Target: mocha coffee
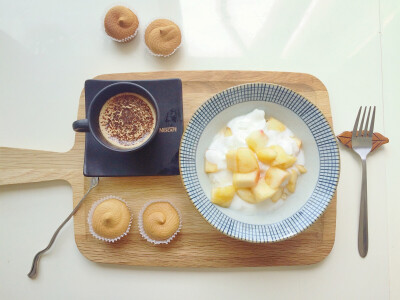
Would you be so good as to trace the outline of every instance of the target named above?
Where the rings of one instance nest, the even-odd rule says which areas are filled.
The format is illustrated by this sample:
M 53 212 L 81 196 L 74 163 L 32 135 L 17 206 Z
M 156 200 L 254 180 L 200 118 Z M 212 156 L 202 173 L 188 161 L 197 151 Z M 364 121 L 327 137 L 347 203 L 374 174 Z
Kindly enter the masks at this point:
M 154 108 L 148 100 L 141 96 L 135 93 L 120 93 L 107 100 L 100 111 L 99 122 L 101 132 L 105 139 L 111 144 L 120 148 L 135 148 L 148 140 L 155 129 L 156 121 L 156 113 Z

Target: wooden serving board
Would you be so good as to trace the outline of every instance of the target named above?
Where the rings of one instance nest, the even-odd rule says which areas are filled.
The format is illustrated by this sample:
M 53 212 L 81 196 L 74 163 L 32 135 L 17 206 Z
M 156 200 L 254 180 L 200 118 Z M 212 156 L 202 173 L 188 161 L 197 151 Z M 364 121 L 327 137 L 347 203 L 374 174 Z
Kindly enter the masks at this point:
M 269 244 L 254 244 L 233 239 L 224 235 L 209 225 L 197 211 L 184 190 L 180 176 L 157 176 L 149 177 L 101 178 L 99 185 L 90 194 L 74 218 L 75 240 L 79 249 L 84 256 L 95 262 L 142 266 L 197 267 L 242 267 L 296 265 L 317 263 L 329 254 L 334 244 L 336 219 L 336 195 L 321 218 L 307 230 L 294 238 L 281 242 Z M 183 85 L 184 122 L 187 124 L 191 116 L 200 105 L 213 95 L 235 85 L 253 82 L 273 83 L 285 86 L 299 93 L 318 106 L 332 126 L 332 120 L 328 94 L 324 85 L 316 78 L 308 74 L 276 72 L 234 71 L 167 71 L 160 72 L 100 75 L 94 79 L 113 80 L 140 80 L 174 78 L 181 78 Z M 89 187 L 90 179 L 83 176 L 84 134 L 76 134 L 74 147 L 66 153 L 59 153 L 7 148 L 0 148 L 0 185 L 65 179 L 71 184 L 73 191 L 73 201 L 74 207 Z M 108 244 L 94 239 L 89 232 L 86 217 L 93 202 L 102 197 L 110 194 L 122 197 L 127 201 L 134 217 L 133 227 L 127 237 L 114 244 Z M 166 199 L 175 203 L 182 213 L 183 228 L 180 233 L 169 245 L 155 246 L 143 240 L 138 231 L 137 223 L 139 210 L 148 201 L 155 199 Z M 83 90 L 79 102 L 78 120 L 85 117 L 84 100 L 85 94 Z

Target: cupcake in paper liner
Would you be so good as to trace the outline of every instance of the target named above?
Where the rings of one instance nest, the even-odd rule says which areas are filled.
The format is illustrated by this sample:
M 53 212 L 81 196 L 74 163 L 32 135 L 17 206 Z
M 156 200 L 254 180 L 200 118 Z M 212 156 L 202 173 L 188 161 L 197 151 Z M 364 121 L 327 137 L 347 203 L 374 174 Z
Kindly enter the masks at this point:
M 170 20 L 166 19 L 156 19 L 147 26 L 144 37 L 145 43 L 147 49 L 152 55 L 156 56 L 167 57 L 175 53 L 176 50 L 181 46 L 182 40 L 182 35 L 179 26 Z
M 167 244 L 177 235 L 181 228 L 181 216 L 179 211 L 170 201 L 159 200 L 161 201 L 151 201 L 144 206 L 140 212 L 139 217 L 139 231 L 143 238 L 154 244 Z
M 104 18 L 104 27 L 105 31 L 109 37 L 111 37 L 114 41 L 124 43 L 129 41 L 133 39 L 136 35 L 138 30 L 139 22 L 138 18 L 135 13 L 125 6 L 118 5 L 109 9 Z
M 96 238 L 103 241 L 112 243 L 117 241 L 128 234 L 130 230 L 132 221 L 132 216 L 126 202 L 122 198 L 114 196 L 107 196 L 95 202 L 92 206 L 89 212 L 87 221 L 88 221 L 90 233 Z

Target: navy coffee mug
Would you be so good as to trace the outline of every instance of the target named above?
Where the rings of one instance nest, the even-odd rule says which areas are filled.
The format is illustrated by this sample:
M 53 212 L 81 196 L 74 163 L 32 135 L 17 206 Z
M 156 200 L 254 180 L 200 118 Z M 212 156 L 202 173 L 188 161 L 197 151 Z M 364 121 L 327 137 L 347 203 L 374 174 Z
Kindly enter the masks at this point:
M 159 109 L 153 96 L 144 88 L 137 84 L 126 82 L 120 82 L 109 85 L 98 92 L 90 104 L 87 113 L 87 119 L 76 120 L 72 125 L 74 131 L 79 132 L 91 132 L 95 139 L 103 146 L 111 150 L 119 152 L 131 152 L 139 149 L 145 146 L 153 139 L 157 132 L 159 127 Z M 99 115 L 102 108 L 106 101 L 118 94 L 127 92 L 138 94 L 148 100 L 149 103 L 153 106 L 156 116 L 155 128 L 148 139 L 144 142 L 135 147 L 129 148 L 118 148 L 107 141 L 101 133 L 99 122 Z

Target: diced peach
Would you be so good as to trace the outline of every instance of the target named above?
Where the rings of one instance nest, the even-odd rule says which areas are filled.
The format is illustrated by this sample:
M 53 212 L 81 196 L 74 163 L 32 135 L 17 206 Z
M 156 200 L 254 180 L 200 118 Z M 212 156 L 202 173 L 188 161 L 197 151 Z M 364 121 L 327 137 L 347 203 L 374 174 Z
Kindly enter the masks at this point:
M 277 152 L 273 149 L 269 147 L 265 148 L 262 148 L 257 150 L 256 153 L 257 156 L 260 161 L 266 164 L 271 164 L 275 159 L 277 155 Z
M 247 202 L 252 204 L 256 203 L 256 200 L 254 195 L 251 190 L 252 189 L 246 188 L 242 189 L 240 189 L 236 190 L 236 192 L 241 199 Z
M 302 175 L 303 174 L 307 172 L 307 170 L 303 165 L 297 164 L 296 167 L 299 171 Z
M 232 132 L 230 128 L 228 127 L 226 127 L 224 131 L 224 136 L 227 137 L 232 136 Z
M 232 186 L 228 186 L 224 187 L 214 188 L 212 190 L 211 202 L 222 207 L 229 207 L 232 201 L 235 194 L 235 188 Z
M 287 157 L 283 158 L 280 159 L 282 160 L 275 160 L 276 163 L 272 165 L 285 169 L 290 168 L 297 160 L 297 158 L 293 156 L 287 155 Z
M 237 166 L 238 172 L 243 173 L 248 173 L 256 170 L 259 169 L 258 161 L 257 160 L 253 151 L 248 148 L 239 148 L 237 151 Z
M 266 180 L 259 180 L 257 185 L 251 189 L 255 197 L 256 202 L 258 203 L 266 200 L 271 198 L 277 191 L 277 190 L 268 185 L 265 181 Z
M 205 160 L 205 172 L 208 173 L 214 173 L 218 171 L 218 167 L 217 164 L 212 163 L 207 160 Z
M 271 197 L 271 199 L 273 202 L 277 202 L 281 197 L 283 193 L 283 188 L 279 188 L 275 194 Z
M 238 171 L 237 162 L 237 151 L 235 150 L 229 150 L 226 154 L 227 168 L 232 172 L 236 172 Z
M 271 117 L 267 122 L 267 127 L 269 130 L 273 130 L 280 131 L 280 132 L 285 131 L 286 127 L 285 125 L 276 119 Z
M 289 192 L 294 193 L 296 188 L 297 178 L 298 180 L 298 174 L 296 170 L 295 169 L 291 169 L 290 172 L 290 176 L 288 184 L 286 187 L 287 188 Z
M 272 163 L 271 165 L 277 167 L 281 168 L 286 169 L 290 167 L 296 162 L 297 158 L 293 156 L 287 154 L 282 147 L 278 145 L 270 146 L 270 148 L 271 148 L 277 152 L 277 155 L 275 159 Z
M 296 143 L 299 149 L 302 147 L 302 142 L 299 138 L 292 136 L 294 137 L 291 137 Z
M 254 131 L 246 138 L 246 142 L 249 148 L 253 150 L 254 151 L 258 151 L 256 150 L 266 146 L 268 142 L 268 137 L 264 132 L 263 130 L 258 130 Z
M 265 175 L 265 182 L 270 186 L 273 188 L 279 188 L 284 181 L 288 178 L 289 174 L 288 172 L 283 170 L 279 168 L 274 167 L 270 167 L 267 171 Z
M 233 185 L 234 185 L 236 189 L 245 188 L 255 187 L 259 179 L 259 170 L 255 170 L 255 171 L 247 173 L 234 173 L 233 176 Z

